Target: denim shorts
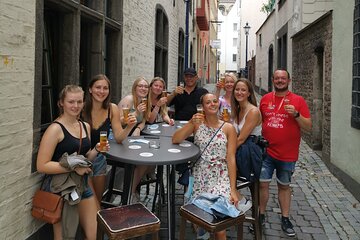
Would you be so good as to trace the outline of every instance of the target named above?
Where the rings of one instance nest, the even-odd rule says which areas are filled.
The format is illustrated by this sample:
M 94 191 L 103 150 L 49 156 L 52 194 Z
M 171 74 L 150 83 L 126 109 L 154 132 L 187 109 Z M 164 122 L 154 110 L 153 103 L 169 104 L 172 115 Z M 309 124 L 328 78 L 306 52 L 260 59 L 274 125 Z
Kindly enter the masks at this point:
M 291 178 L 295 170 L 295 166 L 296 162 L 286 162 L 273 158 L 267 154 L 266 155 L 263 161 L 262 166 L 260 177 L 260 182 L 270 182 L 272 178 L 274 170 L 276 169 L 276 172 L 277 182 L 282 185 L 289 185 L 291 182 Z
M 106 174 L 107 164 L 105 155 L 99 153 L 95 159 L 94 159 L 92 167 L 92 172 L 91 176 L 101 176 Z

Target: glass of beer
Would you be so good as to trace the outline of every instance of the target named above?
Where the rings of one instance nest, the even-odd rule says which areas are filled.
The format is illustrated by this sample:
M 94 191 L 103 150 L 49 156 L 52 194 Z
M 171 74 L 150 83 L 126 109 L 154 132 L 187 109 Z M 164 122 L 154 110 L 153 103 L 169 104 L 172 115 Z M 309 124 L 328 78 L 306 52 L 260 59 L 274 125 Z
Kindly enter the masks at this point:
M 129 105 L 123 105 L 122 108 L 124 120 L 124 123 L 127 123 L 128 119 L 128 117 L 130 110 L 128 106 Z
M 141 103 L 144 103 L 146 107 L 147 105 L 147 98 L 145 97 L 141 99 Z
M 229 122 L 230 120 L 230 115 L 228 109 L 229 108 L 224 107 L 222 111 L 222 115 L 223 119 L 225 122 Z
M 197 113 L 203 114 L 204 116 L 204 112 L 202 104 L 198 104 L 196 105 Z M 196 119 L 197 124 L 198 123 L 201 123 L 202 122 L 201 119 Z
M 184 89 L 185 84 L 184 83 L 182 80 L 179 84 L 179 86 L 183 88 Z M 184 90 L 182 90 L 182 95 L 184 91 Z
M 162 91 L 162 97 L 167 97 L 167 93 L 166 89 Z
M 224 88 L 225 84 L 225 78 L 223 75 L 220 79 L 220 81 L 219 81 L 221 85 L 221 88 Z
M 99 151 L 102 152 L 106 152 L 107 136 L 107 131 L 100 131 L 100 147 Z
M 290 100 L 286 98 L 284 100 L 284 108 L 286 111 L 286 107 L 290 104 Z

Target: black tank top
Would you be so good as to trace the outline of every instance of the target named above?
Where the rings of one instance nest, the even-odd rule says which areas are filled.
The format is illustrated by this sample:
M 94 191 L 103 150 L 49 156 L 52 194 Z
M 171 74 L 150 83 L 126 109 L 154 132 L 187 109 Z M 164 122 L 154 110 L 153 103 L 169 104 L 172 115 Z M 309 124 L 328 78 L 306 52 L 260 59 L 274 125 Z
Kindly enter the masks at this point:
M 75 137 L 70 134 L 63 124 L 59 123 L 61 122 L 54 121 L 54 123 L 56 123 L 60 125 L 63 131 L 64 135 L 64 139 L 60 142 L 58 143 L 56 147 L 53 155 L 52 160 L 58 162 L 61 156 L 66 152 L 70 155 L 71 154 L 75 152 L 77 153 L 79 151 L 80 143 L 80 139 Z M 82 144 L 80 152 L 81 155 L 85 155 L 89 150 L 91 145 L 86 126 L 84 122 L 80 121 L 82 124 L 86 134 L 82 133 Z
M 110 111 L 110 107 L 108 110 L 108 115 L 104 122 L 102 123 L 98 129 L 91 128 L 91 148 L 94 148 L 96 144 L 100 141 L 100 131 L 107 131 L 107 135 L 109 135 L 109 131 L 111 126 Z

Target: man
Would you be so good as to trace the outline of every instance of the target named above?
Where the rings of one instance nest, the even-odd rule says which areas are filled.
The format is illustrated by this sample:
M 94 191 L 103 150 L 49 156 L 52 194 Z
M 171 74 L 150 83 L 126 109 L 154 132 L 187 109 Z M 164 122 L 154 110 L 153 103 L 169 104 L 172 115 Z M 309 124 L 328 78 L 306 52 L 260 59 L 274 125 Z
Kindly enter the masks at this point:
M 175 120 L 184 120 L 189 121 L 195 113 L 197 113 L 196 105 L 200 103 L 200 97 L 209 91 L 201 87 L 197 87 L 197 82 L 198 78 L 196 70 L 193 68 L 187 68 L 184 72 L 185 87 L 177 86 L 176 88 L 168 97 L 169 106 L 174 105 L 175 107 Z M 189 180 L 189 176 L 188 165 L 189 164 L 185 163 L 176 165 L 176 169 L 181 175 L 178 181 L 179 184 L 186 186 L 188 186 Z M 191 137 L 186 140 L 193 141 L 193 137 Z
M 295 164 L 298 159 L 301 134 L 301 129 L 310 131 L 312 126 L 309 109 L 304 99 L 300 96 L 289 91 L 288 87 L 291 80 L 288 71 L 284 69 L 276 69 L 272 78 L 274 88 L 274 92 L 269 93 L 263 96 L 260 102 L 260 110 L 262 114 L 262 134 L 269 142 L 265 159 L 264 159 L 260 176 L 260 220 L 264 225 L 266 207 L 269 197 L 269 185 L 271 181 L 274 170 L 276 169 L 277 182 L 278 188 L 278 199 L 280 206 L 282 216 L 281 223 L 282 229 L 287 236 L 295 236 L 295 232 L 292 224 L 289 219 L 289 215 L 291 199 L 291 190 L 289 185 L 295 169 Z
M 196 70 L 193 68 L 187 68 L 184 72 L 185 87 L 177 86 L 175 90 L 168 97 L 169 106 L 174 105 L 175 107 L 175 120 L 190 120 L 197 111 L 195 106 L 200 103 L 200 97 L 204 94 L 208 92 L 207 90 L 201 87 L 197 87 L 197 82 L 198 78 Z

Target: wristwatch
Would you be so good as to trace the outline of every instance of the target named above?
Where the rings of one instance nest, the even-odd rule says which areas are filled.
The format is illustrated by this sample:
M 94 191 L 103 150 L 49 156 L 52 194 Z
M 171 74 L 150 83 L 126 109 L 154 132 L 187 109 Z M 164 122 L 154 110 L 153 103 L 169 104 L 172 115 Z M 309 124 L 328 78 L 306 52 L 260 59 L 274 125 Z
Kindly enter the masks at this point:
M 298 113 L 297 111 L 294 116 L 294 118 L 298 118 L 300 115 L 299 111 Z

